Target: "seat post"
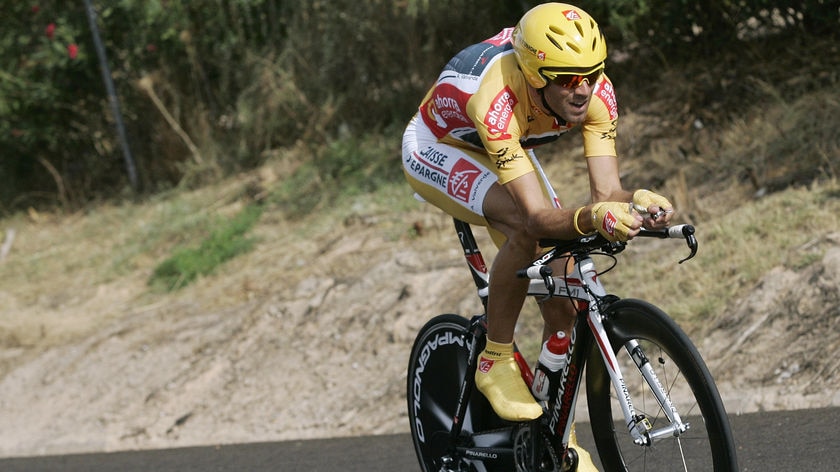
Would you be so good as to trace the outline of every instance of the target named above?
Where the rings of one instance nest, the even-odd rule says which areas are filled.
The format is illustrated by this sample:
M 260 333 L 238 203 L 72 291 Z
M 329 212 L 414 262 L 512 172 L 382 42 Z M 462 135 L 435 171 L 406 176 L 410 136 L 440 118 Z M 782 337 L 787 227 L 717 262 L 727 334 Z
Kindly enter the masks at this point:
M 489 272 L 483 257 L 475 239 L 470 224 L 456 218 L 453 218 L 454 225 L 460 242 L 463 249 L 464 255 L 476 286 L 479 298 L 480 298 L 486 311 L 489 290 Z

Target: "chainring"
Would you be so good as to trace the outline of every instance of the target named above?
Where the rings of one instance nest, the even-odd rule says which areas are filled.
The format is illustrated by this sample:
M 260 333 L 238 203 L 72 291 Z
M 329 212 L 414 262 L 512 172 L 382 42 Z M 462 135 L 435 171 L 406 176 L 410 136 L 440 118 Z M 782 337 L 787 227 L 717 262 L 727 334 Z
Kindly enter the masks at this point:
M 514 435 L 513 449 L 516 472 L 563 472 L 563 471 L 558 465 L 560 462 L 555 450 L 546 434 L 540 429 L 540 433 L 542 444 L 537 471 L 535 471 L 530 467 L 533 462 L 532 425 L 524 424 L 518 427 Z

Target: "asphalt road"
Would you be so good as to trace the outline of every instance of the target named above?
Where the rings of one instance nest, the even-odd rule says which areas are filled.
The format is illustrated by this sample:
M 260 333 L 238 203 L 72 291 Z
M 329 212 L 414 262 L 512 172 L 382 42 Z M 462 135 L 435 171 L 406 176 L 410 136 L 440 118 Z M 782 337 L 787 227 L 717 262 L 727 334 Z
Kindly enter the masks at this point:
M 271 471 L 304 472 L 366 471 L 372 472 L 419 471 L 409 435 L 397 435 L 219 446 L 93 454 L 0 459 L 0 472 L 38 471 L 131 472 L 188 472 L 231 471 L 266 472 Z M 731 417 L 742 471 L 840 472 L 840 408 L 825 409 L 751 414 Z M 586 433 L 588 426 L 582 423 L 577 427 L 580 442 L 585 447 L 591 443 Z

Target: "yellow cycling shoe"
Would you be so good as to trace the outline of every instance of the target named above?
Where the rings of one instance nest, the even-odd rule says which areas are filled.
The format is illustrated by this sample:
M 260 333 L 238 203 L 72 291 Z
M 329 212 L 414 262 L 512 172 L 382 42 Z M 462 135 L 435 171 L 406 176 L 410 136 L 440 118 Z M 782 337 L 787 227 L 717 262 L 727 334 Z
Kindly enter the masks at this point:
M 520 370 L 513 356 L 513 344 L 501 344 L 488 340 L 485 350 L 480 355 L 475 377 L 477 388 L 488 400 L 496 413 L 503 419 L 510 421 L 527 421 L 535 419 L 541 416 L 543 412 L 542 407 L 536 402 L 522 378 Z
M 595 466 L 589 453 L 578 444 L 576 434 L 576 425 L 573 423 L 570 435 L 569 447 L 575 449 L 578 455 L 578 465 L 577 472 L 598 472 L 597 466 Z

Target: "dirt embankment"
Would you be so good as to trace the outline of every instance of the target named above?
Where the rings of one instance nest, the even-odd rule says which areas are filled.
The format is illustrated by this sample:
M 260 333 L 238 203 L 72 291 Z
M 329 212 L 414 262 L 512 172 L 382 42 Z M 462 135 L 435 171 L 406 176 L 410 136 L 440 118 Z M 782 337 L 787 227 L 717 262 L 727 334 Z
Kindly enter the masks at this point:
M 431 212 L 419 215 L 427 234 L 407 246 L 389 241 L 376 226 L 364 221 L 348 222 L 347 237 L 329 241 L 302 241 L 265 245 L 235 264 L 263 268 L 268 260 L 292 270 L 206 279 L 200 284 L 141 307 L 135 301 L 145 289 L 141 280 L 97 289 L 86 298 L 80 295 L 71 307 L 56 302 L 53 325 L 42 325 L 43 335 L 54 336 L 94 308 L 118 311 L 89 334 L 46 349 L 29 346 L 2 349 L 0 387 L 0 456 L 115 450 L 404 432 L 408 429 L 404 405 L 405 365 L 414 334 L 431 315 L 446 311 L 472 315 L 478 305 L 461 256 L 453 242 L 447 219 Z M 799 271 L 774 269 L 746 297 L 694 335 L 719 382 L 730 412 L 840 405 L 840 363 L 836 355 L 840 341 L 840 299 L 840 233 L 816 241 L 826 249 L 824 258 Z M 5 333 L 15 330 L 15 316 L 3 318 Z M 226 294 L 224 309 L 216 303 Z

